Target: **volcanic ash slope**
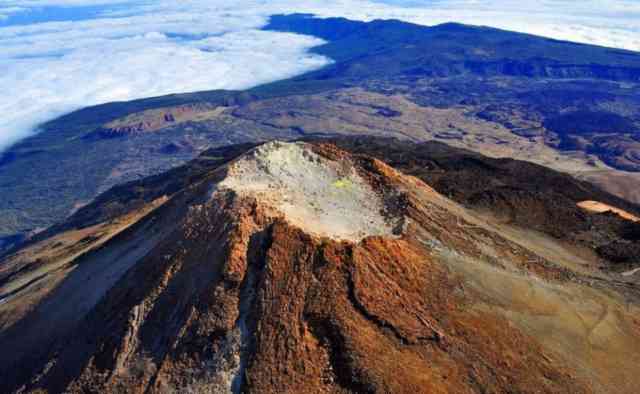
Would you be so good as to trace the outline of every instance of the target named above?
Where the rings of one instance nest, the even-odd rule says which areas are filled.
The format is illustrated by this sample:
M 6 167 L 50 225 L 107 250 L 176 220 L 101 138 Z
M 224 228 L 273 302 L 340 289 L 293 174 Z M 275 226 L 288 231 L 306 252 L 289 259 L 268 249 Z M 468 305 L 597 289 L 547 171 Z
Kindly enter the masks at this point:
M 76 254 L 37 260 L 37 250 L 51 249 L 66 239 L 63 232 L 11 257 L 0 266 L 6 272 L 0 290 L 7 295 L 0 306 L 0 392 L 33 392 L 264 393 L 378 392 L 383 393 L 635 393 L 640 381 L 640 332 L 637 301 L 612 286 L 582 277 L 559 263 L 531 252 L 545 249 L 531 240 L 511 240 L 493 227 L 414 178 L 405 176 L 376 159 L 348 154 L 332 145 L 274 142 L 260 146 L 215 169 L 127 223 L 129 227 L 111 235 L 105 226 L 96 225 L 100 242 L 94 249 L 73 249 Z

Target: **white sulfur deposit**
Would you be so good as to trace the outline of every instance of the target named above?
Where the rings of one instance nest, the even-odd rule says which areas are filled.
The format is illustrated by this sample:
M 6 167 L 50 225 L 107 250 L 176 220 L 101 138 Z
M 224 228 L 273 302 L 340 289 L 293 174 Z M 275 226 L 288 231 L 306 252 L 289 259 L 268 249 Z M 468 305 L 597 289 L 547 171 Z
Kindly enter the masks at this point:
M 290 223 L 312 234 L 343 240 L 358 241 L 365 237 L 374 235 L 389 236 L 393 235 L 393 224 L 382 215 L 383 205 L 382 199 L 363 178 L 359 176 L 350 161 L 340 162 L 330 160 L 315 154 L 307 144 L 297 143 L 270 142 L 259 147 L 231 164 L 228 177 L 218 185 L 218 189 L 231 189 L 241 195 L 253 195 L 262 203 L 268 204 L 281 212 Z

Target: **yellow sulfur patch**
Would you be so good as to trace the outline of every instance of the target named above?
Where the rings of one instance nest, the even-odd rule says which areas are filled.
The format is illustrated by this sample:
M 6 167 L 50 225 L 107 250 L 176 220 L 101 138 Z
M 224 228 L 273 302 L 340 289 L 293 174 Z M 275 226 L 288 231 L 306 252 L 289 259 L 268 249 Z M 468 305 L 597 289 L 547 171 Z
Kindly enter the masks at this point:
M 349 188 L 352 186 L 352 182 L 348 179 L 344 178 L 340 178 L 342 179 L 339 179 L 333 183 L 333 186 L 337 188 Z

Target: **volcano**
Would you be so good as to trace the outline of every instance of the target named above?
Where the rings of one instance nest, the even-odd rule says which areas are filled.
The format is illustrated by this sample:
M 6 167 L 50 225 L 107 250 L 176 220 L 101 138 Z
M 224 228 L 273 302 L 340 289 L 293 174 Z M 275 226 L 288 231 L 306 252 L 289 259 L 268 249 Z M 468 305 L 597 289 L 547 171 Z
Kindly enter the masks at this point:
M 443 196 L 420 179 L 405 174 L 370 156 L 353 153 L 324 142 L 272 142 L 254 147 L 237 146 L 232 158 L 200 157 L 200 162 L 216 162 L 196 177 L 170 172 L 171 187 L 149 199 L 135 199 L 136 184 L 117 188 L 114 193 L 126 194 L 129 206 L 97 199 L 91 208 L 103 213 L 82 226 L 62 227 L 12 253 L 0 266 L 0 392 L 139 393 L 348 393 L 633 393 L 640 382 L 640 325 L 637 290 L 569 262 L 584 261 L 541 236 L 519 237 L 496 222 Z

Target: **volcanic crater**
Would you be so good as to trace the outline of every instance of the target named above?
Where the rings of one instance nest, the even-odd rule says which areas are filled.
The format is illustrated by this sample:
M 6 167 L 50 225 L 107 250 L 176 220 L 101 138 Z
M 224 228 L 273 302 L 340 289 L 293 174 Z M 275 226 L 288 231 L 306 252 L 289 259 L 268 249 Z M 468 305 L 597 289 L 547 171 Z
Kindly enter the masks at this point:
M 282 213 L 288 222 L 310 234 L 340 240 L 359 241 L 368 236 L 383 236 L 394 237 L 403 220 L 401 216 L 386 209 L 390 202 L 391 196 L 385 196 L 383 192 L 375 189 L 365 174 L 361 175 L 352 159 L 335 151 L 324 150 L 324 155 L 310 144 L 299 142 L 286 143 L 276 141 L 259 146 L 230 165 L 227 176 L 223 181 L 215 185 L 214 191 L 232 190 L 242 196 L 250 196 Z M 328 157 L 331 152 L 336 156 Z

